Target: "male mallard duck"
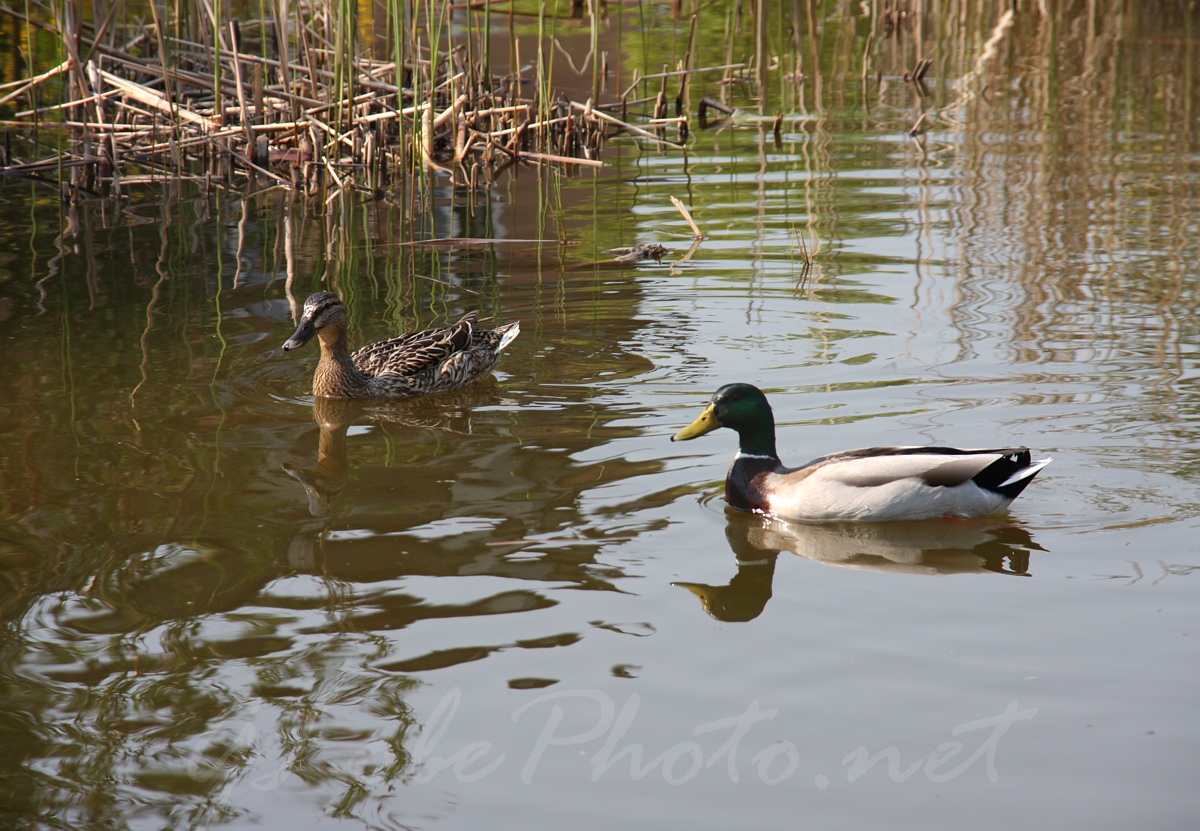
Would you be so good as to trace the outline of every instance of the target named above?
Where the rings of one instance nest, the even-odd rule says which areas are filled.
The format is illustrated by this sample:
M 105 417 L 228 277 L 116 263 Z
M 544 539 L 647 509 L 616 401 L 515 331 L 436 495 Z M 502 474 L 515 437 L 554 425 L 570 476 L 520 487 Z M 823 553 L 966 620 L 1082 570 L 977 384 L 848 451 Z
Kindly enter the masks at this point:
M 731 428 L 739 434 L 739 448 L 726 479 L 726 499 L 731 505 L 800 520 L 880 520 L 986 516 L 1003 511 L 1051 459 L 1032 462 L 1028 447 L 968 450 L 942 447 L 880 447 L 851 450 L 820 457 L 800 468 L 786 468 L 777 456 L 773 413 L 764 393 L 750 384 L 736 383 L 720 387 L 698 419 L 672 437 L 674 441 L 693 439 L 721 427 Z
M 490 330 L 475 329 L 476 312 L 469 313 L 453 325 L 406 334 L 370 344 L 350 354 L 345 340 L 348 318 L 344 305 L 336 294 L 320 290 L 306 299 L 298 330 L 282 345 L 285 351 L 299 348 L 316 336 L 320 340 L 321 358 L 314 375 L 313 394 L 319 396 L 354 399 L 408 397 L 459 389 L 485 377 L 495 366 L 503 350 L 519 333 L 519 321 Z

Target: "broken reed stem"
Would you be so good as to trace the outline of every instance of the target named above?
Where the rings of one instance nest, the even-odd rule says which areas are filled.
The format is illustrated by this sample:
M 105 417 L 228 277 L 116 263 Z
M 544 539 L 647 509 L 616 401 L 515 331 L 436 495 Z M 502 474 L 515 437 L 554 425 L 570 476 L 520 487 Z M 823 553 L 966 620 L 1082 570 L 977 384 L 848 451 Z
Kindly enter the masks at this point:
M 669 197 L 672 203 L 682 215 L 692 230 L 694 237 L 698 240 L 706 239 L 694 221 L 688 209 L 679 199 L 674 196 Z
M 236 91 L 239 106 L 241 123 L 243 128 L 247 145 L 247 152 L 252 158 L 254 153 L 254 140 L 251 128 L 251 121 L 246 100 L 246 93 L 240 56 L 240 38 L 236 21 L 230 21 L 229 28 L 232 47 L 232 63 L 235 71 Z
M 18 89 L 0 98 L 0 106 L 25 94 L 37 86 L 52 78 L 69 70 L 72 63 L 68 60 L 49 70 L 24 82 L 14 82 L 5 86 L 20 84 Z
M 640 84 L 648 80 L 663 78 L 669 78 L 708 72 L 740 70 L 747 68 L 748 64 L 744 63 L 729 63 L 721 65 L 694 69 L 686 69 L 641 75 L 637 76 L 635 80 L 619 97 L 627 97 Z
M 678 267 L 691 259 L 699 248 L 704 239 L 702 236 L 696 236 L 688 249 L 681 257 L 670 264 L 670 273 L 674 276 L 678 276 L 681 272 Z
M 633 134 L 680 150 L 682 146 L 668 141 L 647 130 L 642 129 L 626 123 L 612 116 L 581 104 L 572 102 L 571 107 L 580 112 L 586 112 L 591 116 L 619 127 Z
M 814 262 L 814 257 L 808 246 L 806 235 L 797 233 L 797 239 L 801 252 L 802 261 L 806 267 L 811 267 Z

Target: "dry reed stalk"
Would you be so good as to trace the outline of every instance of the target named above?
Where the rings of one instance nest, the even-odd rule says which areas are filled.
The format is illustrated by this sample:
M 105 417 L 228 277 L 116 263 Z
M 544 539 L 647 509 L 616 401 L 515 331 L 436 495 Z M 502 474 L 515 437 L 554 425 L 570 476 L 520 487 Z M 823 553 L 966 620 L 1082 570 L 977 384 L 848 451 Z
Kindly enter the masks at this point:
M 629 85 L 620 97 L 624 99 L 640 84 L 646 81 L 666 77 L 678 77 L 686 75 L 693 75 L 698 73 L 721 72 L 746 69 L 749 64 L 738 62 L 693 69 L 688 69 L 669 71 L 638 76 L 635 76 L 635 81 Z
M 674 148 L 683 147 L 651 132 L 673 122 L 686 135 L 683 121 L 651 122 L 649 130 L 608 114 L 593 99 L 581 104 L 550 95 L 546 76 L 531 100 L 522 97 L 522 77 L 494 78 L 488 73 L 488 44 L 478 51 L 469 28 L 465 45 L 442 31 L 435 43 L 423 43 L 403 25 L 388 32 L 405 40 L 384 62 L 359 53 L 354 34 L 347 37 L 329 7 L 278 0 L 258 30 L 229 18 L 215 0 L 183 0 L 187 12 L 166 20 L 152 2 L 150 23 L 123 40 L 112 35 L 119 3 L 108 6 L 100 26 L 91 29 L 72 3 L 63 8 L 61 25 L 29 20 L 28 25 L 61 37 L 66 59 L 48 70 L 0 88 L 0 105 L 28 94 L 59 76 L 67 75 L 66 100 L 58 106 L 26 108 L 11 124 L 72 131 L 56 166 L 71 177 L 72 193 L 88 191 L 97 180 L 115 187 L 142 173 L 117 169 L 133 163 L 194 180 L 197 169 L 212 186 L 226 187 L 233 175 L 265 176 L 279 185 L 299 187 L 325 195 L 318 172 L 324 171 L 337 192 L 359 187 L 355 177 L 370 176 L 386 161 L 401 176 L 410 159 L 438 171 L 443 159 L 460 166 L 475 188 L 515 161 L 594 166 L 607 137 L 619 131 Z M 682 109 L 690 74 L 704 70 L 690 69 L 695 23 L 688 54 L 676 71 L 637 78 L 661 78 L 660 102 L 671 77 L 682 78 L 675 108 Z M 264 38 L 262 50 L 243 44 L 243 33 Z M 19 172 L 21 161 L 5 156 L 7 172 Z M 610 106 L 628 114 L 628 95 Z M 339 167 L 349 155 L 355 166 Z M 100 164 L 107 178 L 95 179 Z M 598 54 L 593 47 L 583 66 Z
M 234 69 L 236 94 L 239 108 L 240 122 L 244 132 L 248 155 L 254 156 L 254 138 L 251 128 L 251 119 L 248 111 L 242 63 L 240 56 L 240 36 L 236 20 L 229 23 L 230 38 L 233 47 L 231 61 Z
M 199 126 L 209 131 L 219 130 L 219 124 L 215 121 L 181 106 L 173 105 L 169 99 L 145 87 L 126 80 L 104 70 L 99 70 L 100 77 L 107 83 L 140 103 Z
M 904 76 L 905 81 L 912 81 L 917 83 L 921 82 L 932 64 L 932 59 L 925 58 L 918 61 L 911 72 L 906 72 Z
M 669 196 L 672 203 L 682 215 L 692 231 L 695 238 L 699 241 L 706 239 L 693 219 L 687 207 L 675 196 Z
M 598 110 L 592 109 L 590 112 L 593 117 L 612 124 L 628 132 L 666 145 L 681 150 L 681 146 L 664 139 L 647 130 L 642 129 L 622 121 Z M 581 112 L 585 109 L 584 105 L 572 102 L 571 107 Z
M 87 104 L 101 98 L 110 98 L 119 95 L 119 91 L 110 91 L 75 101 L 61 103 L 31 110 L 19 111 L 13 115 L 17 119 L 48 115 L 62 110 L 75 107 L 81 104 Z M 12 124 L 24 126 L 24 122 L 16 121 Z
M 801 258 L 806 268 L 811 268 L 815 261 L 813 254 L 808 245 L 806 235 L 797 234 L 797 241 L 801 250 Z
M 682 273 L 678 267 L 692 259 L 692 258 L 704 240 L 704 236 L 696 236 L 693 240 L 689 248 L 681 257 L 670 264 L 669 273 L 673 276 L 677 276 Z
M 20 85 L 18 89 L 0 98 L 0 106 L 25 94 L 46 81 L 68 71 L 72 65 L 69 58 L 57 66 L 26 81 L 13 82 L 4 86 Z
M 477 135 L 495 139 L 513 136 L 530 130 L 558 126 L 565 126 L 569 120 L 567 116 L 541 121 L 523 121 L 516 126 L 487 132 L 476 132 Z
M 806 234 L 797 233 L 796 236 L 801 252 L 801 267 L 800 274 L 797 280 L 797 290 L 804 288 L 808 281 L 815 264 L 815 251 L 819 249 L 819 238 L 814 240 L 815 248 L 810 250 Z
M 604 167 L 604 162 L 599 160 L 528 151 L 523 151 L 515 154 L 516 158 L 523 160 L 529 159 L 556 163 L 561 164 L 585 166 L 598 167 Z
M 439 129 L 452 119 L 461 109 L 468 100 L 467 94 L 462 94 L 445 110 L 432 119 L 432 126 L 434 130 Z
M 210 143 L 218 149 L 232 158 L 240 162 L 248 168 L 277 182 L 285 186 L 290 186 L 290 182 L 282 177 L 256 164 L 248 157 L 233 150 L 227 143 L 215 141 L 212 137 L 208 137 Z

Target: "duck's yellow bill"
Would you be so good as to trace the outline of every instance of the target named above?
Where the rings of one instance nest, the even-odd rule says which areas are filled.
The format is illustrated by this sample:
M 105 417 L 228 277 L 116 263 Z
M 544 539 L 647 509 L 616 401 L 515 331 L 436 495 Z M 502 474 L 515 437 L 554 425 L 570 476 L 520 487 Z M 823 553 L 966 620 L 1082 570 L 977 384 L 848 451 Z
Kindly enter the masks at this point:
M 686 582 L 673 582 L 672 585 L 682 587 L 688 590 L 700 599 L 706 606 L 717 594 L 719 588 L 703 584 Z
M 718 429 L 721 425 L 717 420 L 713 406 L 709 404 L 704 410 L 692 423 L 678 432 L 672 437 L 672 441 L 680 441 L 689 440 L 701 436 Z

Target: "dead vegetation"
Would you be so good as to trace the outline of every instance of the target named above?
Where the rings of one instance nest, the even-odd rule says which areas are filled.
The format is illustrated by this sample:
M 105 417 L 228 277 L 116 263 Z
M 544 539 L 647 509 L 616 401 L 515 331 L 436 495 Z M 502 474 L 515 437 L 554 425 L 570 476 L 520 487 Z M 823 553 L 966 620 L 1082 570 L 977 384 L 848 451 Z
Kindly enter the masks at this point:
M 0 104 L 16 109 L 4 122 L 3 175 L 29 177 L 61 185 L 66 200 L 118 194 L 135 184 L 172 178 L 197 180 L 216 188 L 248 178 L 314 195 L 330 188 L 376 190 L 409 173 L 453 173 L 457 184 L 475 189 L 507 166 L 519 163 L 595 166 L 607 139 L 620 132 L 670 145 L 661 128 L 642 129 L 594 106 L 553 92 L 539 59 L 524 73 L 492 74 L 486 37 L 443 37 L 453 21 L 451 4 L 431 4 L 414 16 L 408 7 L 389 9 L 383 60 L 377 42 L 367 48 L 355 4 L 293 4 L 280 0 L 262 17 L 221 19 L 219 6 L 203 0 L 186 0 L 167 11 L 151 3 L 149 20 L 117 25 L 113 20 L 124 6 L 112 5 L 100 21 L 81 21 L 76 5 L 0 9 L 25 35 L 26 50 L 54 51 L 58 60 L 48 69 L 0 87 Z M 552 20 L 539 16 L 538 54 Z M 628 107 L 626 96 L 610 110 Z

